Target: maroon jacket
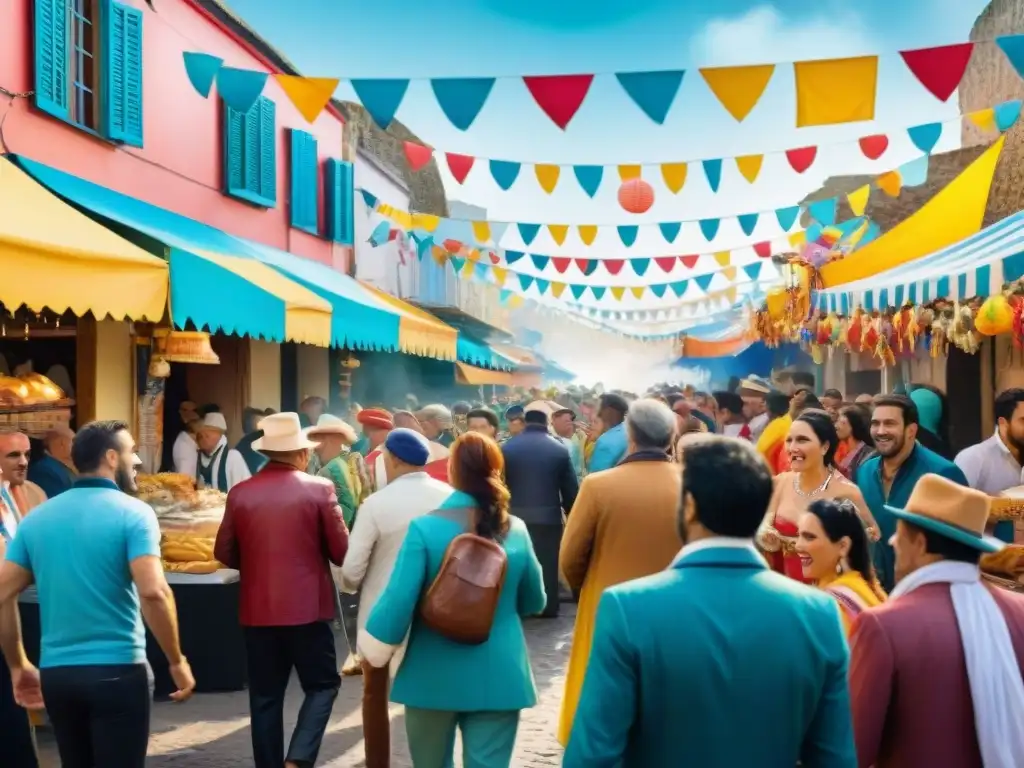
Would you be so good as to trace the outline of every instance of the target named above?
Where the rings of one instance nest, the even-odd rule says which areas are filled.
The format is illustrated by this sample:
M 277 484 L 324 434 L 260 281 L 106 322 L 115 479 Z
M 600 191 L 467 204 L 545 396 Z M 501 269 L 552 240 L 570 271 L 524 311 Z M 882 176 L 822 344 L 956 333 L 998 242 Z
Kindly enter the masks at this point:
M 935 768 L 942 765 L 959 768 L 983 768 L 975 729 L 973 705 L 959 630 L 948 584 L 926 584 L 880 607 L 863 612 L 854 623 L 851 639 L 850 692 L 859 768 Z M 1006 619 L 1020 669 L 1024 669 L 1024 595 L 989 587 Z
M 332 620 L 335 616 L 335 587 L 328 561 L 341 566 L 348 544 L 348 532 L 331 482 L 272 461 L 250 479 L 236 485 L 229 493 L 224 517 L 217 535 L 214 551 L 217 561 L 240 571 L 240 621 L 243 626 L 292 626 Z

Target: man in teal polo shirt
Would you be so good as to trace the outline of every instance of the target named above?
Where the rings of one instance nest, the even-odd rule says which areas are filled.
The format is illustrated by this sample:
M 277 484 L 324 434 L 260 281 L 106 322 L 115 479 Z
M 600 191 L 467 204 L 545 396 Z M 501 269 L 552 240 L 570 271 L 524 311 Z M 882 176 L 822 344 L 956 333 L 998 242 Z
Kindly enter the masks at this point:
M 136 489 L 135 474 L 139 461 L 127 424 L 113 420 L 86 424 L 73 440 L 72 459 L 81 474 L 72 489 L 38 506 L 19 526 L 0 571 L 0 647 L 11 671 L 16 697 L 25 705 L 39 704 L 41 691 L 64 765 L 95 765 L 107 768 L 143 768 L 148 744 L 151 689 L 143 617 L 166 655 L 177 690 L 172 699 L 188 699 L 194 686 L 191 670 L 180 649 L 175 605 L 161 565 L 158 522 L 151 507 L 127 494 Z M 17 613 L 17 595 L 34 582 L 38 589 L 42 634 L 39 672 L 26 660 Z

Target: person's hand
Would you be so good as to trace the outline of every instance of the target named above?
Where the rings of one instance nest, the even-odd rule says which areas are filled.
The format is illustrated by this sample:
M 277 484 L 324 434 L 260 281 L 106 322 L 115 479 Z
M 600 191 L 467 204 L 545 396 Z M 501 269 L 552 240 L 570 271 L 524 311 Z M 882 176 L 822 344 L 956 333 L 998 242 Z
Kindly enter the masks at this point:
M 782 546 L 782 538 L 775 529 L 770 527 L 762 530 L 758 536 L 758 542 L 763 550 L 770 553 L 778 552 Z
M 195 680 L 191 669 L 187 660 L 183 656 L 180 662 L 169 667 L 169 673 L 177 689 L 174 693 L 170 694 L 171 700 L 178 703 L 184 702 L 192 696 L 195 686 Z
M 11 675 L 15 700 L 18 705 L 29 710 L 42 710 L 44 706 L 39 670 L 34 666 L 27 663 L 25 665 L 11 670 Z
M 871 542 L 877 542 L 880 540 L 881 536 L 880 532 L 878 528 L 873 526 L 869 526 L 866 531 L 868 537 Z

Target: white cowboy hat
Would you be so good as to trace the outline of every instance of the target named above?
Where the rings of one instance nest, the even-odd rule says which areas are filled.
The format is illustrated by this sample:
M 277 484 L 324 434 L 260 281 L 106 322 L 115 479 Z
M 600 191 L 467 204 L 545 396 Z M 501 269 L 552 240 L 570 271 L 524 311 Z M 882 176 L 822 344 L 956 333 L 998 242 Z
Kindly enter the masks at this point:
M 257 426 L 264 434 L 252 444 L 253 450 L 260 451 L 287 452 L 315 448 L 319 443 L 309 440 L 301 425 L 298 414 L 291 412 L 268 415 L 261 420 Z
M 349 443 L 355 443 L 358 437 L 354 428 L 342 419 L 336 416 L 329 414 L 321 414 L 315 426 L 306 428 L 305 433 L 308 436 L 325 435 L 340 435 Z
M 215 430 L 224 433 L 228 432 L 225 418 L 221 412 L 213 412 L 206 415 L 203 420 L 200 430 Z

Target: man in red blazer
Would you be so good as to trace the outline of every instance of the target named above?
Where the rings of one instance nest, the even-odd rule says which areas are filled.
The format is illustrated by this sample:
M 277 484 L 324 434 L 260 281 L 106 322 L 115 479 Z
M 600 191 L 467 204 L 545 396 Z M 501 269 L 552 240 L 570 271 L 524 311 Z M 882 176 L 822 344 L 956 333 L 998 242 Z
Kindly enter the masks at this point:
M 240 571 L 240 621 L 244 629 L 248 666 L 252 742 L 255 768 L 296 768 L 314 765 L 341 684 L 331 623 L 335 616 L 336 588 L 328 561 L 340 567 L 348 547 L 348 535 L 332 482 L 305 473 L 314 443 L 307 439 L 296 413 L 269 415 L 259 423 L 264 435 L 252 445 L 270 461 L 254 476 L 231 489 L 214 548 L 216 560 Z M 286 689 L 294 668 L 306 696 L 286 754 L 284 745 L 283 708 Z
M 986 495 L 931 473 L 920 478 L 904 509 L 885 508 L 899 519 L 891 543 L 895 552 L 896 586 L 885 605 L 863 612 L 854 624 L 851 640 L 850 691 L 859 765 L 863 768 L 953 768 L 1011 768 L 1024 765 L 1024 596 L 990 586 L 980 579 L 980 555 L 1000 550 L 1005 544 L 984 534 L 991 500 Z

